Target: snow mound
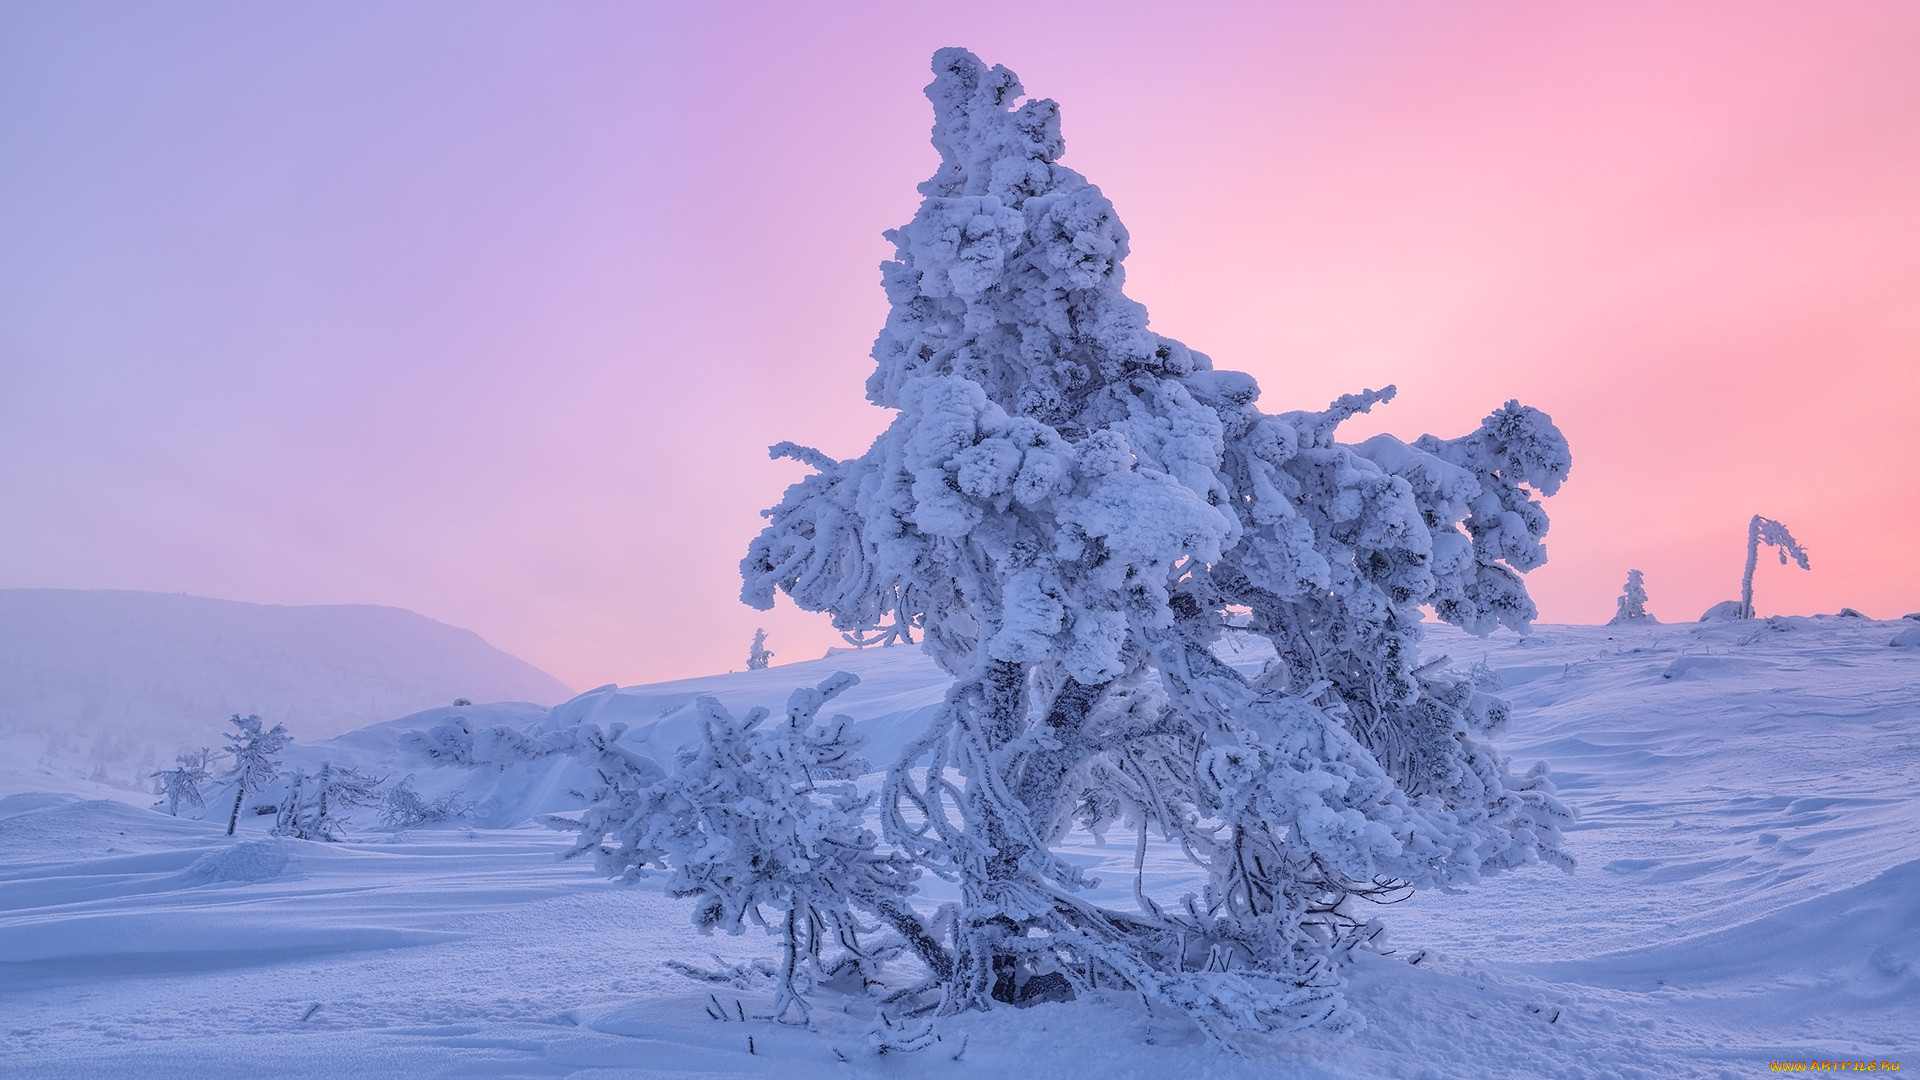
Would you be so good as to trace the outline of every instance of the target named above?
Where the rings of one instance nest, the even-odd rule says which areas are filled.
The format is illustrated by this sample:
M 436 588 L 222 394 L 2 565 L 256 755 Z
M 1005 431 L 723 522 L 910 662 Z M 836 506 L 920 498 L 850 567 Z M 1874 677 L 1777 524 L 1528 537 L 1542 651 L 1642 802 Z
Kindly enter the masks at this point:
M 1892 647 L 1920 647 L 1920 626 L 1899 631 L 1889 643 Z
M 185 877 L 203 882 L 258 882 L 278 878 L 290 862 L 289 842 L 277 839 L 246 840 L 227 848 L 206 853 L 189 865 L 183 873 Z

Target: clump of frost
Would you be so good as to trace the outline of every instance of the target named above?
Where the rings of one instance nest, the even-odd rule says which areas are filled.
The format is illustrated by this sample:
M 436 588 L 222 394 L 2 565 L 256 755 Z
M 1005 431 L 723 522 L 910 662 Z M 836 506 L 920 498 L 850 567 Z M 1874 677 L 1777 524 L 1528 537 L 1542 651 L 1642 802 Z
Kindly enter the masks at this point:
M 1487 740 L 1507 708 L 1463 677 L 1418 660 L 1422 607 L 1473 633 L 1528 628 L 1536 612 L 1520 576 L 1546 560 L 1544 497 L 1569 474 L 1568 444 L 1545 413 L 1510 401 L 1462 436 L 1338 442 L 1341 423 L 1393 397 L 1393 387 L 1346 395 L 1322 410 L 1261 411 L 1256 381 L 1148 328 L 1147 312 L 1122 291 L 1129 235 L 1101 190 L 1057 161 L 1064 147 L 1055 103 L 1027 97 L 1012 72 L 951 48 L 935 55 L 933 142 L 942 159 L 881 273 L 891 306 L 866 395 L 895 418 L 864 455 L 843 461 L 787 443 L 773 449 L 815 470 L 788 490 L 743 561 L 744 600 L 765 610 L 780 591 L 855 637 L 918 625 L 927 652 L 956 679 L 935 722 L 887 772 L 879 809 L 890 857 L 958 883 L 958 904 L 898 929 L 928 966 L 928 988 L 900 1002 L 945 1013 L 1019 1000 L 1028 985 L 1122 985 L 1186 1014 L 1211 1036 L 1343 1021 L 1340 973 L 1346 955 L 1378 933 L 1360 902 L 1475 881 L 1483 874 L 1544 859 L 1566 866 L 1559 830 L 1569 817 L 1540 770 L 1516 776 Z M 1053 854 L 1052 842 L 1076 825 L 1159 836 L 1189 853 L 1209 878 L 1204 892 L 1174 903 L 1136 889 L 1133 911 L 1090 903 L 1081 870 Z M 1232 616 L 1272 643 L 1280 661 L 1256 682 L 1220 662 L 1211 648 Z

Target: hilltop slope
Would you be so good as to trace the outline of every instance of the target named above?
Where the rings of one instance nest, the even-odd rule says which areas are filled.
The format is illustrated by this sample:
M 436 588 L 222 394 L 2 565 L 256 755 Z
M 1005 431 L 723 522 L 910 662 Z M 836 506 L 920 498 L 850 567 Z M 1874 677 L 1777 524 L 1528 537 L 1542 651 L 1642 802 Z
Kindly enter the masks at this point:
M 219 744 L 229 714 L 254 713 L 286 725 L 302 740 L 321 739 L 463 697 L 478 701 L 525 700 L 549 706 L 574 692 L 545 672 L 486 643 L 477 635 L 401 609 L 370 605 L 276 606 L 134 591 L 24 589 L 0 591 L 0 758 L 16 776 L 22 768 L 42 778 L 37 784 L 0 777 L 0 792 L 42 785 L 52 776 L 89 775 L 124 787 L 183 748 Z

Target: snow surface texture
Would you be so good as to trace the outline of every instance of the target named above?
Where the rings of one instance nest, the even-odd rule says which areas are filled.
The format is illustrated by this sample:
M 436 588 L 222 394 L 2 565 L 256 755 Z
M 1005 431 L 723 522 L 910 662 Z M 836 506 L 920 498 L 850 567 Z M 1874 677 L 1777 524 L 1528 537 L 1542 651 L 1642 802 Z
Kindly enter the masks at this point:
M 687 902 L 663 894 L 664 878 L 614 884 L 584 861 L 557 861 L 567 838 L 529 822 L 544 813 L 577 809 L 571 761 L 502 774 L 420 769 L 416 782 L 427 797 L 458 790 L 488 807 L 485 821 L 391 837 L 368 825 L 334 845 L 271 837 L 271 817 L 244 816 L 237 841 L 220 836 L 225 820 L 193 821 L 113 801 L 43 793 L 0 798 L 0 1073 L 12 1076 L 782 1076 L 1342 1077 L 1750 1077 L 1779 1060 L 1912 1060 L 1920 1032 L 1920 744 L 1920 652 L 1887 644 L 1907 624 L 1813 616 L 1738 623 L 1537 628 L 1533 637 L 1480 640 L 1442 628 L 1428 642 L 1516 703 L 1504 746 L 1524 761 L 1546 757 L 1579 818 L 1565 836 L 1577 870 L 1523 869 L 1456 894 L 1424 893 L 1385 911 L 1393 953 L 1359 958 L 1345 992 L 1369 1023 L 1351 1034 L 1309 1031 L 1258 1041 L 1239 1059 L 1207 1043 L 1187 1021 L 1120 994 L 942 1018 L 934 1048 L 910 1057 L 861 1055 L 865 1016 L 846 1015 L 825 995 L 809 1030 L 770 1023 L 771 984 L 751 967 L 775 954 L 771 936 L 698 937 Z M 832 703 L 868 734 L 875 761 L 920 731 L 948 681 L 917 649 L 901 647 L 713 678 L 590 693 L 549 711 L 518 704 L 472 707 L 477 724 L 630 723 L 629 739 L 650 753 L 692 738 L 694 698 L 711 693 L 737 712 L 849 669 L 863 680 Z M 418 767 L 399 756 L 399 737 L 454 714 L 446 708 L 288 750 L 291 767 L 332 759 L 391 777 Z M 1095 897 L 1116 907 L 1130 902 L 1131 838 L 1105 846 L 1077 831 L 1060 849 L 1103 882 Z M 1184 858 L 1157 848 L 1148 852 L 1148 891 L 1165 900 L 1200 885 Z M 696 982 L 666 965 L 673 958 L 708 968 L 738 965 L 738 985 Z M 1258 643 L 1226 640 L 1222 658 L 1253 671 L 1270 655 Z
M 400 609 L 368 605 L 272 606 L 139 591 L 0 590 L 0 771 L 25 770 L 36 786 L 69 785 L 76 774 L 113 786 L 148 790 L 152 771 L 172 765 L 178 753 L 221 745 L 231 714 L 260 714 L 268 724 L 283 723 L 297 740 L 323 738 L 457 699 L 558 702 L 575 691 L 526 662 L 493 648 L 475 634 Z

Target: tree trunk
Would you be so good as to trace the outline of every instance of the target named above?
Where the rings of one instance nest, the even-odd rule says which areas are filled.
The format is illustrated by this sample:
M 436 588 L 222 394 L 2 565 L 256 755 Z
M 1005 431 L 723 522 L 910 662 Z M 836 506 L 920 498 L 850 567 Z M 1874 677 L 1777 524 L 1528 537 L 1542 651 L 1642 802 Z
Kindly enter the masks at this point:
M 1756 569 L 1761 517 L 1757 514 L 1752 517 L 1749 527 L 1748 547 L 1742 586 L 1740 613 L 1739 617 L 1743 619 L 1754 619 L 1754 610 L 1752 600 L 1753 580 Z
M 320 788 L 318 796 L 318 815 L 315 822 L 316 829 L 320 834 L 318 838 L 322 840 L 331 840 L 328 834 L 330 822 L 329 813 L 329 787 L 331 767 L 330 762 L 324 762 L 320 776 Z
M 230 816 L 229 825 L 227 831 L 227 836 L 234 836 L 237 825 L 237 821 L 246 792 L 245 786 L 242 784 L 237 788 L 235 801 Z

